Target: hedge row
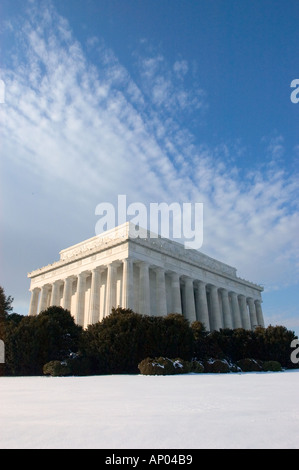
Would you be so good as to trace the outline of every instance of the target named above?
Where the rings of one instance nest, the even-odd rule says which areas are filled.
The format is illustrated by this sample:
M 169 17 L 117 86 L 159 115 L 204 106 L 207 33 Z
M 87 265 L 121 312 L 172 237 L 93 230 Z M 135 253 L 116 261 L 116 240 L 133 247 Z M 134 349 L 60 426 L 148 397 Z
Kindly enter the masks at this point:
M 201 322 L 190 323 L 180 314 L 170 314 L 164 317 L 140 315 L 128 309 L 113 309 L 111 314 L 98 323 L 89 326 L 86 330 L 75 324 L 70 312 L 60 307 L 51 307 L 34 317 L 15 315 L 8 315 L 0 324 L 0 337 L 5 341 L 5 375 L 41 375 L 54 369 L 56 374 L 68 375 L 125 374 L 140 373 L 138 366 L 146 358 L 180 358 L 184 368 L 190 363 L 200 369 L 200 364 L 204 364 L 205 372 L 218 366 L 225 370 L 225 361 L 234 364 L 252 357 L 257 362 L 274 361 L 279 362 L 283 368 L 299 367 L 291 361 L 291 343 L 296 338 L 294 333 L 281 326 L 262 328 L 257 328 L 253 331 L 241 329 L 206 332 Z M 164 365 L 164 369 L 175 367 L 167 360 Z M 177 372 L 183 368 L 176 363 Z M 161 364 L 156 366 L 157 371 L 162 369 Z
M 238 361 L 234 364 L 226 360 L 216 359 L 211 358 L 207 361 L 185 361 L 178 358 L 174 359 L 160 357 L 158 358 L 147 358 L 139 363 L 138 367 L 142 375 L 170 375 L 188 373 L 227 373 L 231 372 L 274 371 L 282 371 L 281 364 L 277 361 L 257 361 L 254 359 L 248 358 Z
M 226 360 L 216 359 L 212 358 L 203 362 L 195 360 L 191 361 L 186 361 L 179 358 L 174 359 L 162 357 L 156 358 L 146 358 L 138 364 L 138 369 L 142 375 L 171 375 L 191 373 L 219 373 L 242 372 L 262 372 L 273 371 L 278 372 L 283 370 L 281 364 L 277 361 L 257 361 L 254 359 L 248 358 L 232 363 Z M 72 361 L 51 361 L 43 366 L 43 372 L 45 375 L 56 376 L 62 376 L 77 375 L 73 367 Z

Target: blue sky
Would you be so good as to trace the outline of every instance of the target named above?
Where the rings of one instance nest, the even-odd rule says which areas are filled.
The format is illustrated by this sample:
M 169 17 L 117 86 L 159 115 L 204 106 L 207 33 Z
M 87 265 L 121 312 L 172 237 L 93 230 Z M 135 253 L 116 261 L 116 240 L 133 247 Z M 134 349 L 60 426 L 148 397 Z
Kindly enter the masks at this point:
M 116 203 L 118 194 L 126 194 L 129 202 L 141 202 L 147 205 L 153 202 L 202 202 L 204 206 L 204 241 L 201 251 L 237 268 L 239 276 L 264 286 L 263 307 L 266 324 L 282 324 L 299 334 L 298 287 L 298 213 L 299 105 L 291 102 L 291 81 L 299 78 L 299 61 L 297 47 L 299 39 L 299 6 L 297 0 L 186 1 L 170 0 L 72 0 L 48 1 L 2 0 L 0 7 L 0 78 L 5 85 L 5 102 L 0 105 L 1 133 L 1 260 L 0 283 L 14 299 L 14 310 L 26 315 L 30 301 L 28 272 L 56 261 L 60 250 L 95 235 L 95 207 L 102 202 Z

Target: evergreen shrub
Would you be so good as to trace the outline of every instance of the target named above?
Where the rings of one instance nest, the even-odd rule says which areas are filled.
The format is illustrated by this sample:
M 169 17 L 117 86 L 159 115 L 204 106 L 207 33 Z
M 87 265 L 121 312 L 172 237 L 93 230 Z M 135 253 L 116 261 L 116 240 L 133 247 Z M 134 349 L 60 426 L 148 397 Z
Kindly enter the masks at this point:
M 84 356 L 80 353 L 72 353 L 68 359 L 66 361 L 68 367 L 69 367 L 71 375 L 78 376 L 94 375 L 93 374 L 93 364 L 90 358 Z
M 193 345 L 192 341 L 193 337 L 189 322 L 180 314 L 170 314 L 164 317 L 141 315 L 130 310 L 118 307 L 117 309 L 112 309 L 112 313 L 100 322 L 89 326 L 83 332 L 81 346 L 81 353 L 90 360 L 93 365 L 93 373 L 98 374 L 138 373 L 138 365 L 144 358 L 169 357 L 179 357 L 187 362 L 192 357 Z
M 139 370 L 142 375 L 170 375 L 186 373 L 190 372 L 190 363 L 179 358 L 173 359 L 163 357 L 155 358 L 150 358 L 148 357 L 141 361 L 138 365 Z
M 205 371 L 204 366 L 202 362 L 197 360 L 192 360 L 190 363 L 190 372 L 197 373 L 203 373 Z
M 280 363 L 277 361 L 265 361 L 263 364 L 262 369 L 263 367 L 263 371 L 273 371 L 275 372 L 282 371 L 282 367 Z
M 226 359 L 218 359 L 210 358 L 210 359 L 204 362 L 204 371 L 207 373 L 226 373 L 230 372 L 230 366 Z
M 43 375 L 43 366 L 49 362 L 54 361 L 64 361 L 71 353 L 78 350 L 82 329 L 81 327 L 75 324 L 74 319 L 69 311 L 57 306 L 53 306 L 35 316 L 25 316 L 20 318 L 12 315 L 6 319 L 5 329 L 6 335 L 5 339 L 6 351 L 6 375 L 24 376 Z
M 239 360 L 236 364 L 240 367 L 240 369 L 244 372 L 262 371 L 262 361 L 257 360 L 252 358 L 247 358 Z
M 57 360 L 54 360 L 47 363 L 43 366 L 43 371 L 44 375 L 59 376 L 66 376 L 71 374 L 71 371 L 66 362 Z

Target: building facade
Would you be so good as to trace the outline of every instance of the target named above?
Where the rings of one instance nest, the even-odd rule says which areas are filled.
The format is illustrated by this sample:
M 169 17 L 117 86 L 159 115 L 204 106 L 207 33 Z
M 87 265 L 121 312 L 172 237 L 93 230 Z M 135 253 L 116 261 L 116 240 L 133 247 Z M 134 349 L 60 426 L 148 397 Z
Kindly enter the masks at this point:
M 69 310 L 77 323 L 85 328 L 90 324 L 96 323 L 111 313 L 112 307 L 130 308 L 140 314 L 164 316 L 170 313 L 183 314 L 191 323 L 196 320 L 201 321 L 208 331 L 217 330 L 221 328 L 238 328 L 253 329 L 257 326 L 264 326 L 261 292 L 264 288 L 238 277 L 235 268 L 214 259 L 196 250 L 185 249 L 183 245 L 165 238 L 151 236 L 147 231 L 145 238 L 136 237 L 132 224 L 128 222 L 120 226 L 61 251 L 59 261 L 29 273 L 31 297 L 29 315 L 36 315 L 50 306 L 57 305 Z

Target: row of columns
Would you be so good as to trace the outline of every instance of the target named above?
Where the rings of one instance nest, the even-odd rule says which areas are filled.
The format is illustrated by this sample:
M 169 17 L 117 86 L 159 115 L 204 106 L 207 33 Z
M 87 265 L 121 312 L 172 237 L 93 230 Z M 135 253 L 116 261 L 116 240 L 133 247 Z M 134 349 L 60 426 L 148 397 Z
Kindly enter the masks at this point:
M 264 326 L 264 320 L 260 300 L 245 296 L 211 284 L 207 284 L 200 280 L 195 281 L 189 277 L 185 278 L 184 285 L 185 306 L 181 299 L 181 286 L 179 274 L 172 274 L 172 292 L 174 303 L 174 312 L 183 313 L 190 322 L 197 320 L 203 323 L 208 331 L 224 328 L 236 328 L 253 329 L 257 326 Z
M 76 303 L 74 315 L 76 323 L 80 325 L 84 325 L 85 309 L 85 301 L 86 283 L 87 277 L 91 275 L 90 304 L 88 315 L 87 324 L 93 324 L 100 320 L 99 310 L 100 312 L 100 289 L 102 272 L 107 268 L 106 293 L 106 303 L 102 317 L 109 315 L 113 306 L 115 308 L 116 288 L 116 271 L 119 263 L 110 263 L 107 267 L 103 266 L 95 268 L 90 271 L 83 271 L 76 276 L 72 275 L 64 279 L 54 281 L 52 284 L 46 284 L 41 287 L 34 288 L 31 293 L 31 298 L 29 311 L 29 315 L 36 315 L 50 306 L 61 306 L 71 312 L 73 282 L 77 280 L 76 299 Z M 123 259 L 122 294 L 121 304 L 124 308 L 128 308 L 133 304 L 132 300 L 133 288 L 133 278 L 132 259 Z M 60 302 L 60 290 L 62 285 L 63 287 L 63 297 Z
M 81 272 L 78 276 L 70 276 L 63 280 L 55 281 L 52 285 L 48 284 L 32 290 L 29 315 L 34 315 L 52 305 L 60 305 L 71 312 L 73 282 L 77 280 L 75 311 L 72 311 L 76 322 L 80 325 L 95 323 L 111 313 L 112 307 L 116 307 L 116 280 L 117 268 L 122 263 L 121 297 L 120 301 L 121 307 L 134 309 L 142 314 L 150 314 L 153 309 L 157 315 L 164 316 L 171 312 L 183 314 L 191 323 L 196 320 L 201 321 L 209 331 L 224 328 L 237 328 L 254 329 L 257 325 L 264 326 L 263 314 L 260 300 L 256 299 L 210 284 L 181 275 L 175 272 L 167 272 L 161 267 L 152 267 L 149 263 L 128 258 L 120 262 L 115 262 L 95 268 L 90 271 Z M 102 281 L 102 275 L 106 269 L 106 279 L 105 304 L 100 314 L 101 299 L 100 288 Z M 133 264 L 138 264 L 139 268 L 138 289 L 138 301 L 134 295 L 134 277 Z M 91 275 L 89 310 L 85 313 L 86 278 Z M 151 288 L 150 275 L 150 270 L 155 271 L 155 286 Z M 60 301 L 60 289 L 63 284 L 63 294 L 62 301 Z M 166 292 L 170 285 L 170 291 Z M 85 314 L 89 315 L 87 320 Z

